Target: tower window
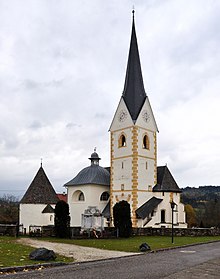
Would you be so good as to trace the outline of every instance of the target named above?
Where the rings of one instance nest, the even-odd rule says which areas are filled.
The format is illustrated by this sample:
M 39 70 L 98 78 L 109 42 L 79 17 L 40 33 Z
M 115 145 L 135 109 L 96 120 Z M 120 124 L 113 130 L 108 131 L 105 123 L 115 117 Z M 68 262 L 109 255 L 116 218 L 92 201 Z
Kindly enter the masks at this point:
M 124 184 L 121 184 L 121 190 L 124 191 Z
M 100 201 L 108 201 L 109 197 L 109 193 L 108 192 L 104 192 L 101 194 Z
M 143 138 L 143 147 L 144 149 L 148 149 L 149 151 L 150 145 L 149 139 L 148 135 L 145 134 Z
M 124 167 L 124 163 L 122 161 L 122 170 Z
M 126 138 L 124 134 L 121 134 L 120 138 L 119 139 L 119 147 L 125 147 L 126 145 Z

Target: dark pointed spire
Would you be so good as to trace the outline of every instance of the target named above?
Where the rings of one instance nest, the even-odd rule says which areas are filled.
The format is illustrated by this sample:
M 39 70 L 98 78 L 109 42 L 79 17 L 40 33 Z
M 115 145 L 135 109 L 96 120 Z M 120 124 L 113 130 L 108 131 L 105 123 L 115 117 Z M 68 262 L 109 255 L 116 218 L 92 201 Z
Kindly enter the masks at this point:
M 132 30 L 128 60 L 127 67 L 125 82 L 123 94 L 122 94 L 125 102 L 127 106 L 132 118 L 134 121 L 137 119 L 146 97 L 142 75 L 140 60 L 137 41 L 135 28 L 134 15 L 135 11 L 133 9 L 132 13 L 133 15 L 132 26 Z

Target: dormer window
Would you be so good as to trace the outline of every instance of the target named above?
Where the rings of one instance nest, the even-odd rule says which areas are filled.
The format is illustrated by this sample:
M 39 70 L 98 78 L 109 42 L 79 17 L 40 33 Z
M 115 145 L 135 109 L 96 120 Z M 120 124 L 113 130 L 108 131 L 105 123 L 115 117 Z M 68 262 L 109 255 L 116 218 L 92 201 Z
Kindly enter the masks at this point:
M 119 147 L 125 147 L 126 145 L 126 138 L 124 134 L 121 134 L 119 138 Z
M 143 138 L 143 149 L 145 149 L 149 150 L 150 149 L 150 145 L 149 138 L 147 134 L 145 134 Z

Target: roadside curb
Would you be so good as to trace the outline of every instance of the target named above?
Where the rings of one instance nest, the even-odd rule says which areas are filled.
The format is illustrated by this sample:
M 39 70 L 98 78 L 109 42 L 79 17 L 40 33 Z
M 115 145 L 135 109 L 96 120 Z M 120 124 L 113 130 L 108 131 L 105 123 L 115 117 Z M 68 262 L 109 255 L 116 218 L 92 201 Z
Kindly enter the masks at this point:
M 0 275 L 9 273 L 22 272 L 20 271 L 26 272 L 30 270 L 38 270 L 46 268 L 61 266 L 67 265 L 67 263 L 58 262 L 56 263 L 47 263 L 37 264 L 21 266 L 8 267 L 0 268 Z
M 203 242 L 199 243 L 189 244 L 178 246 L 170 247 L 166 248 L 162 248 L 154 250 L 153 250 L 147 253 L 155 253 L 160 252 L 167 251 L 175 249 L 183 248 L 183 249 L 188 247 L 200 245 L 210 244 L 211 243 L 220 242 L 220 240 L 212 240 L 214 241 Z

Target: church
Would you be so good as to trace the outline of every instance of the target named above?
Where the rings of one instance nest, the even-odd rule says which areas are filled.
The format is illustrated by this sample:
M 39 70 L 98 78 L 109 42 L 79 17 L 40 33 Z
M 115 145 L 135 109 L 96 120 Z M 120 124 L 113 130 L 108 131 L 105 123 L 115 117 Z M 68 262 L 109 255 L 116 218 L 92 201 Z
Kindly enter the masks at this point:
M 94 227 L 102 227 L 113 226 L 113 208 L 115 204 L 123 200 L 130 204 L 131 212 L 132 227 L 136 228 L 145 227 L 163 227 L 170 228 L 172 225 L 172 210 L 174 228 L 186 228 L 187 224 L 185 218 L 184 206 L 180 200 L 181 191 L 167 166 L 157 166 L 157 137 L 158 129 L 151 105 L 148 97 L 145 92 L 135 27 L 134 12 L 133 12 L 131 38 L 124 87 L 124 89 L 109 129 L 110 135 L 110 167 L 104 168 L 100 166 L 100 158 L 95 149 L 90 158 L 90 165 L 86 167 L 82 170 L 69 181 L 64 184 L 67 190 L 67 200 L 70 209 L 71 227 L 88 227 L 92 220 Z M 54 207 L 54 203 L 43 204 L 46 206 Z M 23 206 L 24 197 L 21 201 L 20 206 Z M 35 225 L 40 225 L 39 219 Z M 20 220 L 25 218 L 20 215 Z

